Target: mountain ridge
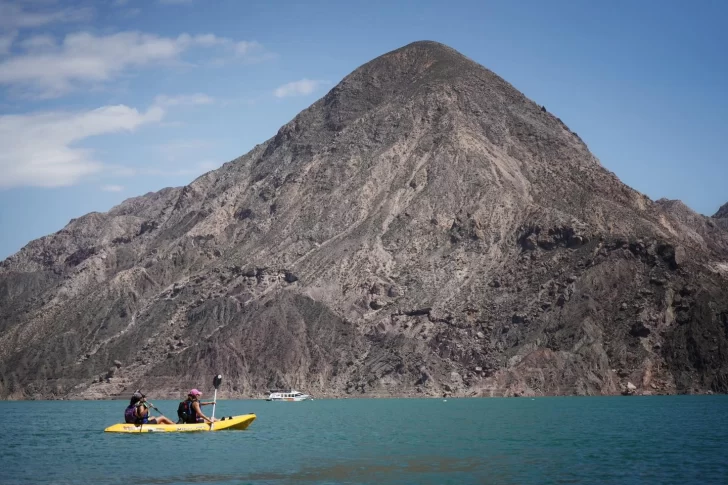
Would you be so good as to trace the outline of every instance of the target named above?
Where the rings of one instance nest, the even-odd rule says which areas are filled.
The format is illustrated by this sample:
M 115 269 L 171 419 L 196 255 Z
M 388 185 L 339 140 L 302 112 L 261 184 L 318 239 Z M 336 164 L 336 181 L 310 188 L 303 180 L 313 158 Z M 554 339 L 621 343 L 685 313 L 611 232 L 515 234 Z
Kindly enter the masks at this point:
M 716 218 L 728 218 L 728 203 L 727 203 L 722 206 L 719 209 L 713 217 Z
M 560 120 L 487 69 L 442 44 L 417 41 L 366 62 L 250 152 L 180 188 L 169 188 L 124 201 L 108 212 L 83 215 L 53 235 L 35 240 L 0 266 L 0 397 L 114 397 L 140 386 L 173 397 L 211 374 L 226 374 L 223 396 L 260 396 L 268 387 L 295 386 L 322 396 L 455 395 L 523 395 L 714 392 L 728 390 L 728 342 L 726 334 L 727 231 L 678 203 L 650 200 L 604 169 L 581 139 Z

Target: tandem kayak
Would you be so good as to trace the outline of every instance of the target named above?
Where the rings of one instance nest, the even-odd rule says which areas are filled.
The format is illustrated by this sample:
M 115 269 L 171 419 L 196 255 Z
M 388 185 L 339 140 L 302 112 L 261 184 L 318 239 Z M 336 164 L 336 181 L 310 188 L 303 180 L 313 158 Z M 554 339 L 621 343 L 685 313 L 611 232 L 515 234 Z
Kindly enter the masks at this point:
M 105 432 L 125 433 L 162 432 L 200 432 L 211 431 L 234 430 L 245 430 L 256 418 L 256 414 L 246 414 L 237 416 L 225 417 L 215 422 L 211 429 L 211 425 L 207 423 L 175 424 L 146 424 L 138 425 L 126 423 L 119 423 L 106 428 Z

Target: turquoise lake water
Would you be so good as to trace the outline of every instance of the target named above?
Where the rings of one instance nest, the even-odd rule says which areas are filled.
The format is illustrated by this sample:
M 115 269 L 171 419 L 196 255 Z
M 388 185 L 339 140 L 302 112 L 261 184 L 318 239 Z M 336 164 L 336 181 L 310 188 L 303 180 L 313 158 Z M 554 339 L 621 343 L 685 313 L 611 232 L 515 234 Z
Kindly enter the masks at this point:
M 0 402 L 0 426 L 4 437 L 0 452 L 0 484 L 282 484 L 397 483 L 420 484 L 687 484 L 728 483 L 728 396 L 667 396 L 663 397 L 597 397 L 449 399 L 379 399 L 317 400 L 298 403 L 266 402 L 262 400 L 219 400 L 215 416 L 255 413 L 258 417 L 246 431 L 125 435 L 102 432 L 105 427 L 121 421 L 126 401 L 56 401 Z M 168 417 L 176 421 L 176 401 L 159 401 L 149 398 Z

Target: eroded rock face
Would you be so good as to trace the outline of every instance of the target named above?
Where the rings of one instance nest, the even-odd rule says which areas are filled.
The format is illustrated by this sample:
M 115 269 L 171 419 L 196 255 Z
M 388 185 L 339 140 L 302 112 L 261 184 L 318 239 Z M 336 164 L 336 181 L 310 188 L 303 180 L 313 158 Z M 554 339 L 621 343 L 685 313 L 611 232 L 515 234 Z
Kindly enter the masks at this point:
M 723 205 L 713 217 L 716 218 L 728 218 L 728 203 L 727 203 Z
M 728 219 L 725 219 L 728 205 L 724 206 L 712 217 L 707 217 L 697 213 L 678 200 L 659 199 L 656 203 L 668 217 L 662 223 L 673 232 L 679 234 L 682 239 L 690 242 L 690 246 L 705 248 L 721 253 L 728 251 Z
M 713 217 L 713 221 L 712 222 L 724 230 L 728 231 L 728 203 L 725 203 Z
M 107 213 L 82 216 L 59 232 L 32 242 L 0 265 L 0 398 L 109 397 L 144 389 L 160 397 L 181 397 L 188 388 L 204 386 L 217 372 L 224 375 L 222 397 L 262 397 L 270 387 L 293 386 L 319 396 L 620 394 L 632 382 L 631 394 L 728 391 L 728 234 L 714 221 L 663 201 L 657 204 L 628 187 L 600 166 L 581 139 L 558 119 L 491 72 L 442 44 L 420 41 L 384 55 L 360 67 L 266 141 L 243 156 L 185 186 L 129 199 Z

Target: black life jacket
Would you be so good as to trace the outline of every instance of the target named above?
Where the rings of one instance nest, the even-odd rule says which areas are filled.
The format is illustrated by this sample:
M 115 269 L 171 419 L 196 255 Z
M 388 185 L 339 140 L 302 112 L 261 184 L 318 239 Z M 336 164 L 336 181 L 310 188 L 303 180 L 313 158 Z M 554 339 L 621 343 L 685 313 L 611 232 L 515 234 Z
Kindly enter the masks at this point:
M 193 401 L 186 400 L 179 403 L 177 412 L 179 420 L 178 423 L 196 423 L 197 419 L 196 414 L 192 406 Z

